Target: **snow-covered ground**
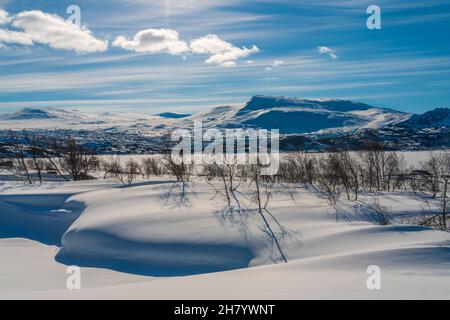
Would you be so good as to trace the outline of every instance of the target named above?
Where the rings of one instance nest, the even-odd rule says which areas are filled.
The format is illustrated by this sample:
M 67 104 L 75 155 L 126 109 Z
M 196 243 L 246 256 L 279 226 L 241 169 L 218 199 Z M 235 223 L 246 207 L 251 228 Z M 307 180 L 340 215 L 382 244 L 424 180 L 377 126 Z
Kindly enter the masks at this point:
M 299 187 L 292 198 L 289 192 L 276 193 L 268 209 L 289 231 L 289 235 L 279 239 L 289 262 L 283 263 L 273 242 L 263 230 L 263 224 L 253 206 L 244 196 L 246 191 L 243 186 L 241 215 L 229 211 L 223 198 L 209 184 L 198 180 L 190 183 L 184 198 L 180 188 L 168 179 L 155 179 L 151 181 L 139 181 L 130 188 L 123 188 L 113 181 L 101 180 L 82 182 L 47 182 L 43 185 L 25 186 L 19 182 L 0 181 L 0 298 L 113 299 L 272 299 L 346 298 L 373 299 L 422 298 L 450 299 L 450 233 L 407 224 L 410 218 L 424 213 L 424 203 L 410 193 L 381 193 L 377 200 L 391 213 L 393 224 L 386 226 L 377 225 L 373 207 L 374 196 L 362 195 L 359 202 L 340 201 L 338 213 L 311 187 Z M 68 290 L 66 286 L 68 264 L 82 267 L 82 290 Z M 367 289 L 367 268 L 373 264 L 381 268 L 381 290 Z M 270 221 L 277 232 L 276 222 Z

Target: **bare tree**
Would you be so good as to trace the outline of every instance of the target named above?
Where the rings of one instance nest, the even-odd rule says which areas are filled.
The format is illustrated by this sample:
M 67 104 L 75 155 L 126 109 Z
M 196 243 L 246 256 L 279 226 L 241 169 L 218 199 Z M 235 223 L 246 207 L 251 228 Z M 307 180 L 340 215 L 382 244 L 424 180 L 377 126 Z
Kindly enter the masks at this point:
M 186 163 L 184 160 L 179 163 L 175 161 L 170 153 L 168 153 L 164 155 L 164 157 L 162 163 L 167 172 L 172 175 L 176 178 L 177 182 L 188 182 L 192 173 L 192 171 L 193 167 L 191 163 Z
M 385 170 L 384 168 L 385 179 L 384 190 L 393 191 L 399 188 L 403 182 L 401 178 L 406 172 L 406 165 L 405 161 L 404 156 L 397 152 L 389 152 L 387 156 L 387 160 L 385 163 Z
M 441 195 L 440 200 L 441 198 L 441 225 L 443 230 L 446 230 L 448 226 L 447 219 L 449 208 L 448 191 L 449 187 L 450 175 L 450 152 L 441 152 L 438 156 L 438 173 L 440 178 L 442 182 Z
M 335 207 L 340 193 L 339 186 L 339 179 L 331 164 L 330 163 L 329 158 L 324 158 L 319 160 L 317 167 L 317 183 L 319 188 L 328 200 L 331 206 Z
M 351 199 L 350 193 L 353 192 L 355 200 L 358 200 L 358 193 L 360 186 L 360 182 L 359 178 L 361 169 L 359 164 L 357 160 L 353 158 L 349 152 L 335 152 L 329 154 L 323 164 L 329 167 L 323 171 L 327 172 L 328 181 L 335 185 L 342 186 L 346 193 L 348 200 L 352 200 Z
M 31 156 L 30 167 L 32 167 L 37 173 L 39 181 L 42 185 L 42 171 L 44 170 L 45 166 L 45 161 L 43 160 L 44 156 L 44 151 L 42 146 L 40 146 L 39 139 L 34 136 L 30 139 L 30 143 L 29 152 Z
M 359 154 L 362 165 L 363 174 L 365 186 L 372 192 L 381 191 L 382 189 L 384 173 L 383 171 L 386 155 L 385 151 L 384 151 L 382 146 L 377 142 L 370 142 L 365 144 Z
M 429 158 L 423 164 L 423 171 L 427 173 L 422 180 L 426 181 L 433 198 L 438 200 L 440 209 L 438 213 L 431 214 L 420 223 L 426 225 L 432 225 L 446 231 L 449 227 L 448 219 L 449 209 L 449 201 L 448 192 L 450 180 L 450 152 L 446 152 L 430 153 Z M 429 170 L 433 173 L 431 174 L 426 170 Z M 431 207 L 429 212 L 432 212 Z
M 441 205 L 442 213 L 442 227 L 445 231 L 448 228 L 447 217 L 449 210 L 449 202 L 447 193 L 449 187 L 450 175 L 444 175 L 442 176 L 443 182 L 443 192 Z
M 143 159 L 141 163 L 142 171 L 143 176 L 148 179 L 152 176 L 158 176 L 162 175 L 163 171 L 160 165 L 160 161 L 157 159 L 153 157 L 150 157 Z
M 249 169 L 251 180 L 251 182 L 255 187 L 253 198 L 257 205 L 257 211 L 265 226 L 265 230 L 269 236 L 273 241 L 283 261 L 287 263 L 288 261 L 287 257 L 282 249 L 281 245 L 278 238 L 265 214 L 268 214 L 279 227 L 282 233 L 283 234 L 287 233 L 285 229 L 271 213 L 266 209 L 272 196 L 273 177 L 267 177 L 263 176 L 261 172 L 261 166 L 259 163 L 255 165 L 249 165 Z M 266 183 L 265 185 L 264 181 L 266 177 Z
M 139 162 L 138 162 L 133 159 L 128 159 L 130 160 L 127 160 L 123 169 L 121 168 L 116 175 L 119 180 L 125 187 L 130 187 L 133 182 L 137 176 L 141 173 L 141 168 Z
M 231 196 L 229 191 L 230 187 L 228 181 L 228 176 L 225 171 L 224 167 L 215 163 L 211 164 L 207 164 L 203 165 L 203 171 L 202 173 L 206 180 L 213 188 L 217 194 L 223 193 L 227 201 L 228 207 L 231 207 Z M 220 179 L 223 187 L 221 190 L 218 190 L 213 183 L 215 179 Z
M 436 198 L 436 197 L 440 191 L 440 184 L 439 179 L 440 175 L 439 164 L 439 158 L 438 154 L 437 154 L 433 152 L 429 153 L 428 158 L 422 165 L 423 170 L 427 171 L 430 174 L 426 176 L 426 181 L 431 193 L 432 193 L 432 198 Z
M 313 184 L 314 180 L 315 180 L 316 166 L 315 164 L 317 160 L 316 157 L 306 153 L 294 153 L 287 156 L 285 161 L 280 164 L 279 174 L 284 181 L 290 183 L 294 183 Z
M 389 211 L 387 207 L 381 205 L 378 197 L 375 197 L 372 207 L 374 211 L 377 216 L 378 224 L 383 225 L 389 225 L 391 221 L 391 219 Z
M 16 171 L 16 174 L 20 176 L 25 176 L 26 180 L 29 184 L 32 184 L 33 182 L 31 178 L 31 175 L 26 162 L 26 155 L 27 151 L 25 150 L 25 146 L 24 144 L 20 142 L 18 138 L 13 137 L 13 142 L 12 144 L 14 152 L 14 162 L 13 160 L 14 166 L 14 171 Z
M 70 138 L 65 140 L 63 144 L 55 146 L 56 150 L 55 150 L 58 155 L 59 165 L 64 171 L 72 177 L 74 181 L 84 180 L 91 179 L 91 176 L 89 174 L 92 170 L 98 166 L 98 160 L 93 153 L 93 152 L 82 146 L 77 144 L 76 140 Z
M 107 180 L 108 176 L 116 177 L 120 174 L 122 173 L 123 169 L 121 165 L 120 160 L 116 157 L 110 161 L 106 160 L 101 161 L 101 165 L 102 169 L 104 172 L 104 176 L 103 178 Z

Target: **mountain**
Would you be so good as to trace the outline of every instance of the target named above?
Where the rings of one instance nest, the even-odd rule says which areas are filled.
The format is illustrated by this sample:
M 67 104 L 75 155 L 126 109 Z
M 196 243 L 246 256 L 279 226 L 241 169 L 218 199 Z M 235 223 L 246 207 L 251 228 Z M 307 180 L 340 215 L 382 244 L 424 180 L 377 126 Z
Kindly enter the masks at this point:
M 66 122 L 71 122 L 75 121 L 84 122 L 89 122 L 99 120 L 97 116 L 89 114 L 87 114 L 75 109 L 68 109 L 46 108 L 23 108 L 23 109 L 14 113 L 4 114 L 0 116 L 0 120 L 19 120 L 23 121 L 32 120 L 54 120 Z
M 404 121 L 410 118 L 410 114 L 390 109 L 380 108 L 361 103 L 346 100 L 328 99 L 303 99 L 267 96 L 255 96 L 245 104 L 237 106 L 220 107 L 192 117 L 197 120 L 203 119 L 207 126 L 228 128 L 245 127 L 272 129 L 279 129 L 281 134 L 310 134 L 315 133 L 320 134 L 368 128 L 374 129 Z
M 72 128 L 94 130 L 105 127 L 110 131 L 133 131 L 152 135 L 158 131 L 182 127 L 187 128 L 192 127 L 192 120 L 202 120 L 205 127 L 224 128 L 252 128 L 279 129 L 281 134 L 322 134 L 371 128 L 375 129 L 405 121 L 412 115 L 389 109 L 379 108 L 365 104 L 346 100 L 328 99 L 301 99 L 284 97 L 262 96 L 255 96 L 247 102 L 239 105 L 218 107 L 195 115 L 182 114 L 167 112 L 152 116 L 128 113 L 119 113 L 87 114 L 75 109 L 67 109 L 45 108 L 39 109 L 25 108 L 17 112 L 0 116 L 0 128 L 20 127 L 29 128 Z
M 424 128 L 441 127 L 441 126 L 448 127 L 450 126 L 450 108 L 436 108 L 436 109 L 426 112 L 420 115 L 414 115 L 406 121 L 399 123 L 399 125 L 403 126 L 420 128 Z
M 68 136 L 77 137 L 88 146 L 95 148 L 98 153 L 108 153 L 117 154 L 157 152 L 166 143 L 175 128 L 193 129 L 193 121 L 202 121 L 204 129 L 212 128 L 225 129 L 230 128 L 279 129 L 281 136 L 280 146 L 282 150 L 324 150 L 340 148 L 353 150 L 366 141 L 379 141 L 389 149 L 408 150 L 450 148 L 450 108 L 440 108 L 416 115 L 347 100 L 331 99 L 304 99 L 268 96 L 254 96 L 247 102 L 236 105 L 218 107 L 193 115 L 170 113 L 164 113 L 157 115 L 106 112 L 98 114 L 88 114 L 75 109 L 64 109 L 48 108 L 38 109 L 26 108 L 14 113 L 0 115 L 0 147 L 11 135 L 11 130 L 20 135 L 21 130 L 26 130 L 24 134 L 31 131 L 56 138 L 63 139 Z
M 374 108 L 366 104 L 346 100 L 330 99 L 303 99 L 284 97 L 257 95 L 247 102 L 245 108 L 241 111 L 245 112 L 264 109 L 270 109 L 280 107 L 299 107 L 309 109 L 326 109 L 332 111 L 336 111 L 343 112 L 348 111 L 365 110 Z
M 163 118 L 175 119 L 178 119 L 190 117 L 192 115 L 190 114 L 184 114 L 178 113 L 167 112 L 158 114 L 156 115 Z
M 25 108 L 15 113 L 2 115 L 0 119 L 5 120 L 27 120 L 46 119 L 52 119 L 57 118 L 56 116 L 47 111 L 39 109 L 27 108 Z

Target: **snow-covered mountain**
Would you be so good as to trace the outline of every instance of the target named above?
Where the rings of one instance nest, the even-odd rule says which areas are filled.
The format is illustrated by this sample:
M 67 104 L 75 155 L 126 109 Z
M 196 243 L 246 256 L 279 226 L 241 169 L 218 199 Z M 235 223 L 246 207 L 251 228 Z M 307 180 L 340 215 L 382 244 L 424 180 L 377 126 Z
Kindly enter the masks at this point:
M 97 114 L 85 113 L 75 109 L 66 109 L 48 108 L 38 109 L 26 108 L 14 113 L 0 115 L 0 143 L 10 135 L 7 130 L 45 131 L 44 134 L 60 138 L 67 137 L 67 130 L 73 131 L 69 135 L 76 137 L 88 144 L 96 147 L 98 152 L 144 153 L 157 147 L 162 139 L 166 139 L 175 128 L 192 129 L 194 121 L 202 120 L 204 128 L 250 128 L 279 129 L 282 136 L 282 144 L 286 150 L 297 150 L 301 149 L 324 150 L 335 147 L 353 148 L 360 141 L 375 139 L 388 143 L 392 148 L 405 149 L 414 149 L 450 147 L 450 109 L 440 108 L 418 115 L 346 100 L 330 99 L 303 99 L 267 96 L 255 96 L 248 101 L 237 105 L 216 107 L 193 115 L 168 113 L 149 115 L 133 113 L 117 113 L 109 112 Z
M 156 115 L 163 118 L 176 119 L 186 118 L 192 115 L 190 114 L 175 113 L 171 112 L 164 112 Z
M 194 115 L 167 113 L 151 116 L 139 114 L 119 113 L 87 114 L 75 109 L 60 109 L 52 108 L 38 109 L 26 108 L 17 112 L 0 116 L 0 127 L 7 127 L 13 120 L 15 128 L 34 126 L 35 127 L 62 127 L 66 128 L 83 126 L 83 129 L 98 129 L 99 125 L 114 128 L 119 127 L 124 130 L 138 127 L 150 134 L 162 129 L 166 130 L 177 127 L 190 127 L 193 120 L 203 120 L 205 127 L 231 128 L 240 127 L 247 127 L 271 129 L 279 129 L 282 134 L 324 133 L 336 131 L 370 128 L 378 128 L 388 125 L 402 122 L 410 118 L 410 114 L 392 110 L 374 107 L 366 104 L 344 100 L 328 99 L 300 99 L 283 97 L 261 96 L 255 96 L 245 103 L 239 105 L 218 107 Z
M 426 112 L 420 115 L 413 115 L 411 118 L 399 124 L 404 126 L 421 128 L 442 127 L 440 126 L 446 127 L 450 127 L 450 108 L 436 108 L 436 109 Z
M 302 99 L 282 97 L 262 96 L 255 96 L 245 104 L 236 106 L 220 107 L 191 117 L 191 119 L 203 119 L 207 126 L 224 127 L 250 127 L 270 129 L 279 129 L 281 134 L 326 133 L 337 131 L 370 128 L 374 129 L 404 121 L 410 118 L 411 114 L 384 108 L 378 108 L 365 104 L 346 100 L 328 99 Z
M 67 120 L 76 118 L 83 119 L 92 118 L 92 116 L 89 116 L 75 109 L 70 109 L 44 108 L 24 108 L 18 112 L 12 113 L 4 114 L 0 116 L 0 120 L 33 120 L 52 119 Z
M 39 109 L 25 108 L 20 111 L 15 113 L 2 115 L 0 119 L 5 120 L 25 120 L 44 119 L 51 119 L 56 118 L 56 116 L 47 111 Z
M 75 109 L 43 108 L 25 108 L 13 113 L 0 114 L 0 129 L 49 129 L 88 130 L 95 131 L 93 130 L 106 129 L 115 130 L 120 128 L 123 131 L 133 131 L 133 129 L 141 125 L 145 126 L 157 119 L 162 119 L 158 116 L 154 116 L 142 114 L 128 113 L 115 113 L 107 112 L 98 114 L 88 113 Z

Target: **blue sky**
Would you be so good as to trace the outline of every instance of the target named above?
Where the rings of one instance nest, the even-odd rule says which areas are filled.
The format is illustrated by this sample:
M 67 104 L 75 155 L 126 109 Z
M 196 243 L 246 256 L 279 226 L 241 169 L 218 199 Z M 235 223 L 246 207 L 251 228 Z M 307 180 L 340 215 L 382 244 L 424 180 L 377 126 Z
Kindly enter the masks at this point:
M 125 0 L 91 1 L 85 0 L 57 1 L 27 0 L 16 1 L 0 0 L 3 18 L 0 11 L 0 111 L 6 112 L 25 107 L 73 107 L 88 111 L 181 112 L 197 112 L 213 106 L 240 103 L 257 94 L 280 95 L 303 98 L 335 98 L 350 99 L 409 112 L 422 112 L 437 107 L 450 107 L 450 44 L 447 37 L 450 27 L 450 3 L 446 0 L 333 1 L 329 0 L 265 0 L 251 1 L 229 0 Z M 366 28 L 367 7 L 372 4 L 379 4 L 382 14 L 382 30 L 370 30 Z M 68 16 L 66 10 L 69 5 L 79 5 L 83 30 L 77 32 L 62 24 Z M 59 28 L 49 36 L 47 31 L 55 28 Z

